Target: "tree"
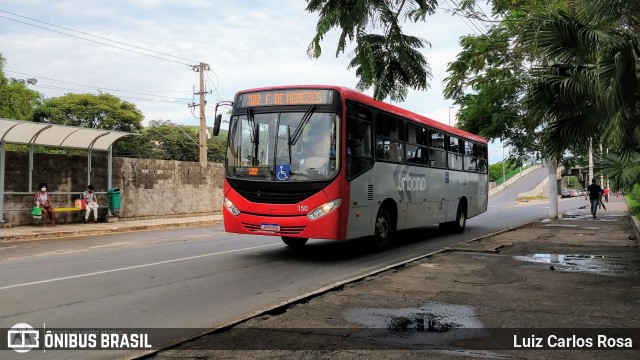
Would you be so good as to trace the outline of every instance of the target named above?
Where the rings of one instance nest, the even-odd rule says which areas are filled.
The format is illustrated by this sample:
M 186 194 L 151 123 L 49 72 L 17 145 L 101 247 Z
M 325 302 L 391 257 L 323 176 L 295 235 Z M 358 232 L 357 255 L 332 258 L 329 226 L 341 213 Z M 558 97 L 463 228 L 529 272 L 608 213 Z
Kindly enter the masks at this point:
M 143 115 L 134 104 L 124 101 L 113 95 L 105 93 L 101 93 L 97 95 L 89 94 L 77 94 L 69 93 L 63 96 L 47 99 L 42 106 L 37 107 L 34 114 L 33 121 L 90 128 L 134 132 L 141 130 Z
M 133 136 L 128 136 L 118 139 L 113 145 L 113 155 L 120 157 L 129 157 L 155 159 L 161 159 L 161 155 L 157 153 L 155 146 L 143 129 L 143 131 Z
M 401 101 L 405 99 L 409 89 L 426 90 L 429 86 L 428 81 L 431 77 L 431 71 L 427 61 L 418 49 L 431 45 L 426 40 L 402 33 L 401 23 L 405 21 L 424 21 L 426 16 L 434 13 L 437 5 L 437 0 L 380 1 L 376 0 L 307 0 L 307 12 L 318 13 L 317 32 L 309 46 L 307 52 L 310 57 L 319 58 L 322 51 L 320 44 L 326 34 L 335 27 L 341 30 L 335 57 L 346 50 L 347 42 L 356 41 L 352 59 L 347 68 L 354 68 L 359 79 L 357 89 L 362 91 L 373 87 L 373 97 L 379 100 L 389 97 L 394 101 Z
M 527 59 L 526 52 L 512 42 L 516 34 L 513 22 L 504 22 L 492 27 L 485 35 L 463 37 L 460 41 L 462 49 L 455 61 L 449 64 L 447 70 L 449 75 L 445 80 L 444 97 L 453 99 L 455 104 L 459 106 L 458 117 L 458 127 L 473 133 L 476 133 L 491 139 L 513 139 L 513 145 L 519 147 L 528 142 L 522 134 L 526 134 L 531 138 L 531 132 L 536 131 L 527 126 L 527 113 L 522 101 L 526 91 L 528 78 L 527 69 L 522 65 Z
M 165 125 L 175 125 L 177 124 L 172 121 L 167 119 L 168 120 L 162 120 L 158 119 L 160 120 L 153 120 L 149 121 L 148 126 L 151 127 Z
M 154 151 L 160 159 L 168 160 L 195 161 L 199 161 L 199 147 L 198 142 L 194 139 L 198 139 L 198 135 L 196 127 L 186 126 L 160 125 L 152 127 L 145 128 L 144 133 L 148 139 L 154 146 Z
M 6 77 L 4 71 L 5 58 L 0 53 L 0 117 L 18 120 L 31 120 L 34 109 L 41 101 L 42 97 L 41 94 L 28 88 L 28 85 L 36 85 L 37 79 L 27 79 L 25 80 Z
M 208 160 L 214 162 L 220 163 L 224 163 L 226 158 L 227 146 L 227 142 L 228 130 L 220 130 L 219 136 L 213 136 L 208 142 Z
M 450 74 L 445 94 L 460 105 L 459 115 L 462 120 L 462 127 L 473 132 L 476 131 L 490 138 L 499 138 L 506 142 L 520 154 L 533 152 L 540 153 L 546 158 L 548 167 L 549 199 L 549 217 L 553 218 L 558 216 L 556 168 L 566 150 L 572 148 L 575 143 L 566 141 L 555 143 L 556 152 L 549 145 L 554 135 L 550 127 L 554 117 L 541 115 L 537 110 L 546 105 L 553 107 L 552 98 L 547 98 L 547 104 L 536 107 L 531 104 L 532 88 L 531 67 L 549 60 L 546 56 L 537 51 L 534 43 L 526 41 L 523 30 L 530 21 L 532 14 L 541 9 L 548 11 L 572 7 L 573 2 L 560 0 L 535 0 L 527 2 L 517 2 L 498 0 L 492 0 L 493 14 L 500 14 L 501 18 L 500 22 L 493 25 L 486 35 L 465 37 L 461 42 L 463 50 L 458 56 L 457 61 L 449 65 Z M 466 11 L 469 16 L 480 19 L 485 15 L 471 11 L 477 0 L 468 0 L 459 3 L 457 11 Z
M 635 175 L 635 182 L 639 181 L 640 168 L 637 160 L 640 148 L 640 20 L 637 15 L 640 10 L 640 2 L 592 0 L 593 1 L 574 1 L 574 10 L 570 12 L 559 10 L 535 12 L 524 33 L 524 40 L 535 46 L 545 60 L 535 69 L 530 98 L 531 108 L 550 121 L 550 131 L 546 142 L 549 151 L 556 154 L 563 150 L 561 144 L 569 142 L 585 148 L 590 144 L 605 144 L 612 153 L 603 157 L 602 166 L 614 181 L 628 184 Z

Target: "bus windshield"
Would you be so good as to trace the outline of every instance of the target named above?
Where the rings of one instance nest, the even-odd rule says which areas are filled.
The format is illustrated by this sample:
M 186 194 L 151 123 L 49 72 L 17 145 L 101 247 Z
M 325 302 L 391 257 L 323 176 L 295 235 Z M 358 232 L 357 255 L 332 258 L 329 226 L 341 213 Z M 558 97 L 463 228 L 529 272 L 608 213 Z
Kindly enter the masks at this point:
M 339 115 L 331 113 L 315 113 L 313 107 L 304 112 L 286 112 L 254 113 L 250 111 L 245 114 L 233 116 L 230 121 L 229 142 L 227 156 L 226 175 L 230 177 L 264 181 L 315 181 L 328 180 L 336 176 L 339 166 L 339 134 Z

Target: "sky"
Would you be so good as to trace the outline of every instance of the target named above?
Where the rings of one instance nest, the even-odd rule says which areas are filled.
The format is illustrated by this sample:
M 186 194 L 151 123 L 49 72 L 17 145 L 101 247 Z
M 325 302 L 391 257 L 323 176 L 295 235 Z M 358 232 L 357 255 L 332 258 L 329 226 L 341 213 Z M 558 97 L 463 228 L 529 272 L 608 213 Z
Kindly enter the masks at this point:
M 339 32 L 334 30 L 321 42 L 322 56 L 318 59 L 308 58 L 306 50 L 315 33 L 317 14 L 305 12 L 306 0 L 272 0 L 268 1 L 176 0 L 97 1 L 65 0 L 3 0 L 0 4 L 0 53 L 6 58 L 5 72 L 8 77 L 39 79 L 34 89 L 47 97 L 61 96 L 68 92 L 89 93 L 108 92 L 136 105 L 144 114 L 144 125 L 151 120 L 167 120 L 186 125 L 199 125 L 198 110 L 187 107 L 192 102 L 198 103 L 199 74 L 190 67 L 202 62 L 210 65 L 205 77 L 207 96 L 207 126 L 213 126 L 215 103 L 231 99 L 238 90 L 273 85 L 328 84 L 355 88 L 358 81 L 354 71 L 347 68 L 353 44 L 342 54 L 335 56 Z M 455 124 L 456 107 L 442 93 L 447 64 L 454 61 L 460 49 L 458 40 L 462 36 L 479 34 L 484 28 L 478 23 L 472 24 L 447 11 L 453 4 L 454 0 L 441 0 L 436 14 L 417 24 L 407 23 L 404 27 L 406 33 L 426 39 L 432 45 L 422 50 L 431 67 L 433 77 L 428 91 L 411 91 L 405 101 L 396 105 L 444 123 Z M 502 144 L 494 143 L 489 146 L 490 164 L 502 160 Z

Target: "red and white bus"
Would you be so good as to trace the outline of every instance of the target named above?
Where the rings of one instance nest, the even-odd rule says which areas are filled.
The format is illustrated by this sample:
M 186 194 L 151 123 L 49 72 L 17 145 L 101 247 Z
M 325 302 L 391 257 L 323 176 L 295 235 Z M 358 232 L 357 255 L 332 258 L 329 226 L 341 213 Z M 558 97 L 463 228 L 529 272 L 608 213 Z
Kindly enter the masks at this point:
M 312 85 L 307 86 L 283 86 L 251 89 L 238 92 L 233 100 L 229 126 L 223 209 L 225 230 L 235 233 L 280 236 L 287 245 L 295 247 L 304 245 L 309 238 L 341 240 L 371 236 L 372 248 L 384 249 L 390 242 L 394 231 L 437 224 L 452 232 L 463 232 L 467 219 L 486 211 L 488 198 L 487 153 L 487 139 L 441 123 L 344 87 Z M 219 131 L 221 115 L 217 115 L 214 133 Z

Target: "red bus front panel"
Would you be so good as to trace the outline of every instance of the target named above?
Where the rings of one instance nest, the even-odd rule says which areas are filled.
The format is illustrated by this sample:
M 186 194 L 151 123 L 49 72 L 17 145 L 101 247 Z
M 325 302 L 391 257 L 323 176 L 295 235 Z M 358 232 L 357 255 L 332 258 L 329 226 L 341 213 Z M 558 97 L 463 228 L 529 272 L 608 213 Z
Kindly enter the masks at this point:
M 308 198 L 296 204 L 270 204 L 250 202 L 229 186 L 225 179 L 225 198 L 232 202 L 240 211 L 239 215 L 234 215 L 227 208 L 223 209 L 225 231 L 243 234 L 296 237 L 303 238 L 334 239 L 342 240 L 346 238 L 346 226 L 340 226 L 344 211 L 348 211 L 347 199 L 342 199 L 340 195 L 340 182 L 336 180 L 327 187 Z M 308 219 L 307 214 L 326 203 L 340 198 L 341 204 L 331 212 L 315 220 Z

